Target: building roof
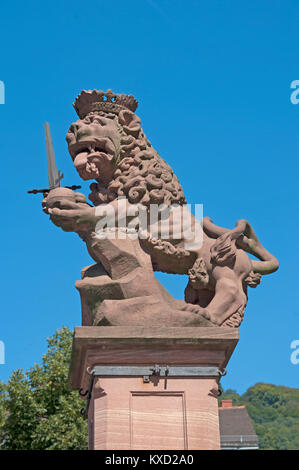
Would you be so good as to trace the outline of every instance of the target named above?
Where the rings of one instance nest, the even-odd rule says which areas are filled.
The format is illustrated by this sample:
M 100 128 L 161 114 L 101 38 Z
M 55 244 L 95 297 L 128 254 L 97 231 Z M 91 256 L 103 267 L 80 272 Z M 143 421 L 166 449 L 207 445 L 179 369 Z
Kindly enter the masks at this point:
M 223 400 L 222 405 L 219 409 L 219 420 L 220 432 L 221 448 L 258 448 L 258 439 L 245 406 L 232 406 L 232 400 Z

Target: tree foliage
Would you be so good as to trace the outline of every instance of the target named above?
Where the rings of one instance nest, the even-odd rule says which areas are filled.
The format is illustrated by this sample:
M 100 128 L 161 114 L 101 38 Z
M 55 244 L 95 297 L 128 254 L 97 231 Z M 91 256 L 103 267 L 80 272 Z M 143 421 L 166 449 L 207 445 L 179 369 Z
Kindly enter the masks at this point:
M 80 410 L 84 404 L 78 393 L 70 390 L 67 385 L 72 341 L 72 334 L 68 328 L 64 327 L 48 339 L 48 352 L 43 356 L 41 365 L 36 364 L 28 371 L 17 370 L 13 372 L 7 385 L 0 382 L 0 449 L 19 450 L 78 450 L 87 448 L 87 420 L 80 415 Z

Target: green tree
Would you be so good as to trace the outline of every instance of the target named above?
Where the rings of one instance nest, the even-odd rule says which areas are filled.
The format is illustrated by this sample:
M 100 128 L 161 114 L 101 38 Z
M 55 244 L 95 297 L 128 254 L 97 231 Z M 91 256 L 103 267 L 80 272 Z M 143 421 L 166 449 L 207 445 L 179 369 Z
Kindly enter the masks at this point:
M 6 384 L 2 382 L 0 382 L 0 429 L 2 428 L 5 422 L 6 412 L 6 401 L 7 397 L 6 390 Z M 0 441 L 0 446 L 1 444 L 1 439 Z
M 87 420 L 80 415 L 80 409 L 85 405 L 77 391 L 71 391 L 68 387 L 68 374 L 72 342 L 72 334 L 68 328 L 64 327 L 48 339 L 48 352 L 43 356 L 41 365 L 35 365 L 24 374 L 21 369 L 14 371 L 7 385 L 0 383 L 0 449 L 17 450 L 76 450 L 87 449 Z

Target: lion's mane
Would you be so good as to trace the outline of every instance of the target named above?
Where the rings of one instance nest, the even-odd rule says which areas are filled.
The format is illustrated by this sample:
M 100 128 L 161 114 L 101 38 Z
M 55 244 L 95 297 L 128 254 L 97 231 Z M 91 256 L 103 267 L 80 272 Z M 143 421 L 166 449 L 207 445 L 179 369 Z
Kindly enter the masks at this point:
M 130 127 L 120 123 L 117 115 L 104 113 L 90 113 L 83 121 L 84 125 L 96 121 L 96 117 L 99 115 L 117 120 L 117 125 L 121 138 L 120 154 L 116 157 L 115 170 L 112 180 L 105 186 L 100 183 L 93 183 L 90 185 L 91 193 L 88 198 L 96 205 L 104 203 L 108 203 L 119 197 L 126 197 L 130 203 L 135 204 L 139 203 L 148 207 L 152 204 L 177 204 L 182 205 L 186 203 L 185 196 L 176 176 L 171 168 L 158 154 L 153 148 L 140 127 L 138 131 L 131 131 Z

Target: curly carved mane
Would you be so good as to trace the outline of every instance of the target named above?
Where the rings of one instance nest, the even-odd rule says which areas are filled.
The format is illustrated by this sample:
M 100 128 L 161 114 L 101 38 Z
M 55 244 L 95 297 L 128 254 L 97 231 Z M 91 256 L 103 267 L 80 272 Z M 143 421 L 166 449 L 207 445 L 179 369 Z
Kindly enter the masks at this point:
M 168 205 L 175 204 L 181 205 L 186 203 L 185 196 L 176 176 L 171 168 L 159 155 L 153 148 L 145 136 L 141 127 L 137 132 L 121 124 L 117 115 L 103 113 L 104 116 L 117 120 L 117 124 L 121 137 L 121 145 L 119 155 L 117 158 L 115 171 L 112 179 L 106 187 L 100 183 L 92 183 L 90 187 L 92 191 L 88 198 L 96 205 L 111 201 L 118 197 L 124 196 L 133 204 L 140 203 L 148 207 L 151 204 L 160 204 L 164 203 Z M 86 124 L 93 122 L 100 113 L 91 113 L 84 120 Z

